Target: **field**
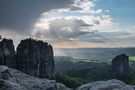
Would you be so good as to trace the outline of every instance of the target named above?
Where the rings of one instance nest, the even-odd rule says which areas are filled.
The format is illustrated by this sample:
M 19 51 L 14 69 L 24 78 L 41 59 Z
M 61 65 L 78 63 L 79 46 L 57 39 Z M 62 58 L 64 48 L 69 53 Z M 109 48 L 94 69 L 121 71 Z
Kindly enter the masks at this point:
M 83 59 L 75 59 L 71 57 L 63 56 L 56 56 L 55 59 L 56 70 L 56 74 L 54 78 L 57 81 L 63 83 L 69 87 L 73 88 L 77 88 L 76 87 L 81 85 L 82 84 L 94 81 L 104 80 L 115 79 L 113 78 L 118 79 L 130 84 L 135 84 L 135 63 L 133 59 L 134 59 L 134 57 L 130 57 L 130 62 L 132 62 L 132 64 L 130 64 L 130 71 L 128 75 L 131 78 L 126 78 L 126 79 L 122 77 L 123 76 L 118 77 L 114 75 L 115 73 L 113 72 L 111 62 L 107 62 L 103 60 L 99 61 L 100 60 Z
M 129 60 L 135 60 L 135 56 L 131 56 L 130 55 Z

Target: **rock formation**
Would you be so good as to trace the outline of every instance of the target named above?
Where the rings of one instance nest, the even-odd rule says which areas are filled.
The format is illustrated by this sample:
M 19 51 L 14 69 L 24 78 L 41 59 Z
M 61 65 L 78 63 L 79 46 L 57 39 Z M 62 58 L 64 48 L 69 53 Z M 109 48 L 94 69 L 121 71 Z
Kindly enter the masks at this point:
M 22 40 L 18 46 L 17 48 L 16 61 L 17 69 L 30 75 L 39 77 L 43 78 L 41 77 L 52 77 L 54 72 L 54 65 L 53 50 L 51 45 L 49 45 L 46 43 L 42 41 L 38 41 L 31 39 L 25 39 L 27 40 Z
M 6 65 L 10 67 L 14 67 L 15 61 L 15 52 L 14 48 L 13 41 L 9 39 L 2 39 L 2 41 L 0 41 L 0 65 Z
M 60 83 L 58 83 L 54 80 L 42 79 L 36 78 L 25 74 L 17 70 L 8 68 L 7 66 L 0 66 L 0 90 L 72 90 L 68 88 L 64 85 Z
M 123 74 L 127 73 L 129 69 L 129 60 L 127 55 L 126 54 L 123 54 L 119 55 L 112 59 L 112 65 L 113 69 L 116 73 Z
M 46 43 L 42 41 L 32 40 L 34 39 L 28 38 L 30 39 L 22 40 L 20 43 L 17 48 L 17 52 L 15 52 L 14 48 L 13 41 L 9 39 L 2 39 L 0 42 L 0 65 L 5 65 L 9 67 L 12 67 L 21 71 L 30 75 L 39 77 L 43 78 L 42 77 L 48 78 L 53 76 L 54 70 L 54 62 L 53 51 L 52 46 L 47 43 Z
M 114 80 L 102 81 L 98 81 L 86 84 L 83 85 L 77 88 L 76 90 L 135 90 L 134 86 L 132 86 L 128 85 L 121 81 L 113 79 Z

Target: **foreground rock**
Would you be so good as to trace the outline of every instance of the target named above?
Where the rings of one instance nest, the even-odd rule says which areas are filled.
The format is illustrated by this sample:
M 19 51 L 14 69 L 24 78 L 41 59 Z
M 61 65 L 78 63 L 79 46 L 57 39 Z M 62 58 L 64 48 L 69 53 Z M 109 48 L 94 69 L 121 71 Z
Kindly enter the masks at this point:
M 112 79 L 114 80 L 102 81 L 98 81 L 86 84 L 83 85 L 77 88 L 76 90 L 135 90 L 134 86 L 132 86 L 125 84 L 125 83 L 118 80 Z
M 19 71 L 14 69 L 10 69 L 6 66 L 0 66 L 0 90 L 70 90 L 69 88 L 65 87 L 66 86 L 60 83 L 57 83 L 55 80 L 41 79 L 30 76 L 23 73 Z

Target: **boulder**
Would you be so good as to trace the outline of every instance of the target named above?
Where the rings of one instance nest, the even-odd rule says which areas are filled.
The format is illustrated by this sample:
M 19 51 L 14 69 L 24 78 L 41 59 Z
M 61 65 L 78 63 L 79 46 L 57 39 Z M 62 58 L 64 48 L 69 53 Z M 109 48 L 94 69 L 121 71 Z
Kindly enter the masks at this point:
M 83 85 L 77 88 L 76 90 L 135 90 L 134 87 L 135 86 L 132 86 L 128 85 L 123 82 L 118 80 L 112 79 L 113 80 L 103 81 L 98 81 L 86 84 Z
M 5 80 L 10 78 L 11 74 L 10 73 L 7 66 L 0 66 L 0 78 L 5 79 Z
M 72 90 L 68 88 L 64 85 L 60 83 L 57 83 L 55 80 L 41 79 L 34 77 L 30 76 L 19 71 L 14 69 L 9 68 L 5 66 L 0 66 L 0 74 L 1 76 L 2 72 L 4 72 L 8 70 L 7 74 L 9 74 L 10 72 L 11 76 L 10 74 L 8 79 L 2 79 L 4 78 L 0 77 L 0 90 Z

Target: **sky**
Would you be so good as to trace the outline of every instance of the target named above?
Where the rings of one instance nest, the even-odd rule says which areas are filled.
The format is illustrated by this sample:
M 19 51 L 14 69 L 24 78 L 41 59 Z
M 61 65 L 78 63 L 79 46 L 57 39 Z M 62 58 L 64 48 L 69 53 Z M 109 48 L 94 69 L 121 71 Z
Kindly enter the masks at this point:
M 21 39 L 23 39 L 31 37 L 37 39 L 42 40 L 49 43 L 53 45 L 54 48 L 97 48 L 101 47 L 102 48 L 106 47 L 110 48 L 115 47 L 135 47 L 135 25 L 134 27 L 135 21 L 135 0 L 0 0 L 0 34 L 1 36 L 6 38 L 10 38 L 14 40 L 14 43 L 17 47 L 17 45 Z

